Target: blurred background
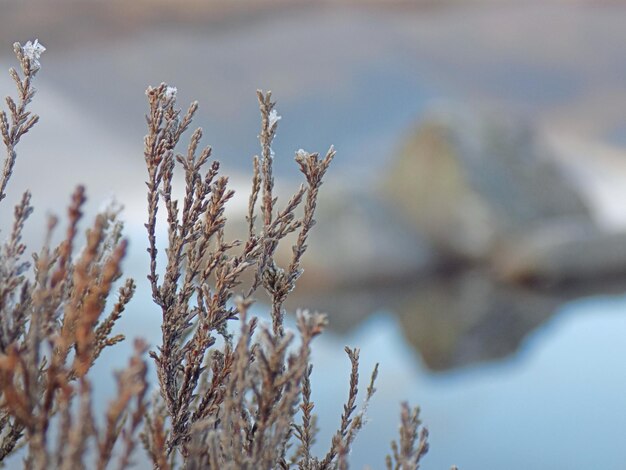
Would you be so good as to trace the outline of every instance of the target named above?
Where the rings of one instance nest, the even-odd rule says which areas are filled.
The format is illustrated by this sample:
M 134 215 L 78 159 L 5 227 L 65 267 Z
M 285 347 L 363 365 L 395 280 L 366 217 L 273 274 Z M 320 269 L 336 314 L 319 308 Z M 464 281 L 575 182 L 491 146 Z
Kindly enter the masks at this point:
M 352 456 L 353 468 L 380 468 L 397 428 L 400 400 L 420 405 L 431 434 L 431 447 L 423 468 L 496 469 L 625 469 L 626 371 L 626 1 L 405 0 L 335 1 L 230 0 L 142 1 L 0 1 L 0 70 L 13 66 L 12 42 L 38 38 L 48 49 L 43 58 L 34 108 L 42 120 L 21 145 L 7 203 L 0 207 L 1 227 L 6 235 L 14 205 L 25 188 L 31 189 L 36 210 L 27 228 L 31 250 L 41 245 L 47 213 L 62 214 L 76 183 L 88 185 L 88 221 L 112 195 L 122 203 L 131 250 L 124 267 L 139 283 L 139 291 L 118 328 L 130 337 L 143 336 L 153 345 L 160 343 L 159 313 L 151 302 L 147 284 L 143 142 L 146 85 L 164 82 L 177 87 L 180 106 L 199 99 L 198 120 L 238 195 L 230 206 L 230 217 L 242 220 L 260 125 L 255 89 L 271 89 L 282 117 L 274 147 L 278 191 L 283 200 L 301 182 L 293 157 L 296 149 L 324 152 L 333 143 L 339 152 L 322 193 L 317 224 L 304 261 L 305 272 L 288 305 L 328 311 L 331 325 L 314 350 L 313 394 L 320 420 L 319 450 L 325 450 L 337 426 L 350 368 L 342 346 L 360 346 L 364 377 L 377 361 L 382 364 L 377 395 Z M 108 350 L 95 372 L 96 390 L 103 403 L 114 393 L 110 371 L 125 364 L 130 342 Z M 0 96 L 14 92 L 7 73 L 1 73 Z

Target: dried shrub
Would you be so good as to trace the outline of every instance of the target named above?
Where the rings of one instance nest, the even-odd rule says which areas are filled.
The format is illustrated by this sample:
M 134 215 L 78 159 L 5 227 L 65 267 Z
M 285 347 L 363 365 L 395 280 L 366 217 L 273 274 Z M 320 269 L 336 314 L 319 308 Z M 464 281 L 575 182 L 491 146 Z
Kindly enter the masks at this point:
M 154 302 L 162 317 L 162 343 L 150 353 L 158 380 L 152 400 L 147 400 L 147 345 L 138 340 L 127 368 L 117 374 L 118 393 L 106 410 L 102 426 L 98 427 L 93 415 L 92 390 L 88 372 L 103 349 L 125 339 L 111 331 L 133 295 L 135 285 L 131 278 L 122 283 L 112 308 L 106 313 L 127 247 L 115 209 L 100 213 L 87 233 L 84 247 L 77 256 L 78 224 L 85 199 L 85 188 L 77 187 L 69 205 L 65 238 L 58 246 L 51 246 L 51 235 L 59 221 L 50 218 L 47 241 L 31 263 L 23 259 L 26 249 L 21 239 L 23 227 L 32 210 L 28 191 L 16 207 L 13 226 L 0 254 L 0 462 L 24 445 L 26 468 L 125 468 L 134 464 L 133 456 L 140 441 L 155 469 L 185 468 L 244 469 L 343 469 L 376 387 L 377 366 L 373 371 L 361 410 L 355 405 L 359 391 L 359 350 L 345 348 L 351 364 L 348 397 L 327 454 L 317 458 L 311 453 L 317 430 L 311 393 L 310 351 L 313 339 L 323 331 L 327 322 L 326 315 L 304 311 L 297 313 L 297 334 L 284 328 L 284 303 L 302 273 L 301 262 L 313 224 L 318 193 L 335 152 L 332 146 L 324 156 L 300 150 L 294 155 L 305 182 L 282 206 L 274 195 L 272 142 L 280 119 L 270 93 L 257 92 L 261 115 L 261 155 L 253 157 L 253 177 L 247 217 L 247 240 L 225 240 L 225 206 L 233 194 L 216 161 L 210 162 L 211 148 L 201 148 L 202 129 L 193 130 L 183 154 L 176 152 L 199 106 L 194 101 L 185 113 L 176 107 L 176 89 L 163 84 L 147 90 L 149 106 L 144 154 L 147 170 L 149 280 Z M 8 112 L 0 111 L 0 130 L 7 153 L 0 183 L 0 201 L 6 197 L 5 190 L 15 164 L 17 143 L 39 120 L 27 108 L 35 93 L 32 83 L 40 67 L 38 58 L 45 49 L 36 41 L 14 47 L 22 72 L 10 71 L 17 88 L 17 99 L 7 98 Z M 417 411 L 403 404 L 399 444 L 394 444 L 387 468 L 416 469 L 428 447 Z M 259 290 L 269 299 L 272 326 L 264 327 L 248 312 Z M 279 267 L 274 256 L 278 246 L 291 233 L 294 240 L 291 262 Z M 158 266 L 157 227 L 162 222 L 167 227 L 165 266 Z M 182 201 L 172 199 L 175 167 L 184 172 L 185 189 Z
M 113 326 L 132 297 L 135 287 L 131 279 L 126 280 L 110 313 L 106 315 L 106 303 L 112 293 L 113 283 L 121 277 L 121 262 L 128 244 L 121 237 L 122 226 L 114 210 L 108 210 L 98 215 L 87 233 L 84 249 L 76 257 L 77 228 L 85 198 L 84 188 L 78 187 L 73 193 L 69 207 L 66 236 L 58 246 L 51 246 L 51 235 L 59 221 L 51 217 L 48 223 L 46 242 L 31 263 L 24 259 L 26 248 L 22 241 L 23 226 L 32 211 L 29 192 L 25 192 L 15 210 L 12 230 L 0 253 L 0 389 L 2 399 L 0 413 L 0 460 L 4 460 L 21 444 L 26 446 L 25 468 L 84 468 L 89 445 L 95 446 L 90 456 L 96 468 L 104 468 L 110 462 L 112 449 L 121 434 L 124 448 L 119 457 L 121 466 L 129 460 L 134 447 L 134 436 L 145 412 L 145 400 L 147 363 L 141 358 L 147 346 L 140 341 L 135 341 L 135 353 L 126 369 L 118 374 L 118 398 L 107 408 L 105 428 L 97 429 L 92 415 L 91 386 L 87 373 L 104 348 L 118 343 L 124 336 L 110 336 Z M 21 137 L 29 131 L 38 120 L 27 108 L 35 93 L 32 83 L 39 69 L 39 57 L 44 48 L 36 42 L 23 45 L 15 44 L 14 48 L 22 74 L 12 68 L 10 72 L 17 89 L 17 99 L 6 98 L 9 112 L 0 111 L 0 130 L 7 153 L 0 183 L 0 200 L 6 198 L 5 190 L 16 160 L 16 147 Z M 54 422 L 57 443 L 52 443 L 51 427 Z

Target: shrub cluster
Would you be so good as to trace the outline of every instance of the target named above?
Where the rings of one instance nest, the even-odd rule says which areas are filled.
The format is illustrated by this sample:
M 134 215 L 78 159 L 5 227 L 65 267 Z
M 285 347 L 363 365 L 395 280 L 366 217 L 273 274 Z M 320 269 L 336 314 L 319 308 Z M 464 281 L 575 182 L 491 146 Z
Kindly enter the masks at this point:
M 233 195 L 217 161 L 210 161 L 211 148 L 201 146 L 202 129 L 193 130 L 183 151 L 178 150 L 199 106 L 194 101 L 185 113 L 176 107 L 176 88 L 163 84 L 146 90 L 149 106 L 144 154 L 147 171 L 147 239 L 149 258 L 148 278 L 155 307 L 161 314 L 162 341 L 154 350 L 138 339 L 127 367 L 116 374 L 118 392 L 100 421 L 94 417 L 89 371 L 103 350 L 125 339 L 111 332 L 136 290 L 133 279 L 122 280 L 121 264 L 128 247 L 114 206 L 98 214 L 82 240 L 78 229 L 85 200 L 85 188 L 75 188 L 68 208 L 63 242 L 53 246 L 51 236 L 60 221 L 51 216 L 44 245 L 28 262 L 21 232 L 32 210 L 28 190 L 16 206 L 11 230 L 0 251 L 0 463 L 23 447 L 24 467 L 33 469 L 128 468 L 139 460 L 137 453 L 142 446 L 155 469 L 344 469 L 374 390 L 377 368 L 373 370 L 361 409 L 355 404 L 359 393 L 359 349 L 345 348 L 352 365 L 348 397 L 327 453 L 319 458 L 311 453 L 317 430 L 311 393 L 310 351 L 313 339 L 325 329 L 326 315 L 304 311 L 297 313 L 297 332 L 287 331 L 283 322 L 285 301 L 302 272 L 301 263 L 313 225 L 318 194 L 336 151 L 331 147 L 325 156 L 300 150 L 294 155 L 304 182 L 282 206 L 274 195 L 272 142 L 280 119 L 270 93 L 257 92 L 261 115 L 260 156 L 254 156 L 245 241 L 225 239 L 225 205 Z M 6 98 L 7 110 L 0 111 L 0 132 L 7 152 L 0 181 L 0 202 L 6 197 L 5 190 L 17 159 L 16 145 L 39 119 L 27 109 L 36 92 L 33 83 L 44 47 L 36 41 L 13 45 L 21 70 L 9 70 L 17 89 L 16 98 Z M 400 434 L 386 462 L 389 469 L 416 469 L 428 448 L 426 429 L 421 426 L 419 411 L 402 404 Z M 249 313 L 255 294 L 265 292 L 269 300 L 272 326 L 264 327 Z M 279 267 L 274 255 L 289 234 L 294 241 L 290 263 Z M 180 201 L 173 198 L 175 167 L 184 173 L 184 196 Z M 147 352 L 152 360 L 158 382 L 149 395 Z M 166 224 L 167 240 L 157 242 L 158 224 Z M 165 245 L 164 266 L 157 255 L 159 243 Z

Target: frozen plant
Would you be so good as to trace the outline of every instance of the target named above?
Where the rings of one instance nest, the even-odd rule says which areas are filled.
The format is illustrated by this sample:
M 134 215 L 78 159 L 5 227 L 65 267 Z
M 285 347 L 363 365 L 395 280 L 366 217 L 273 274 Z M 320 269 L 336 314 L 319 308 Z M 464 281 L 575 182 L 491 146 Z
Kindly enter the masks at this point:
M 28 40 L 22 49 L 24 56 L 28 58 L 32 64 L 33 68 L 39 68 L 40 66 L 39 60 L 41 56 L 46 49 L 43 45 L 39 43 L 38 39 L 36 39 L 32 42 Z
M 274 108 L 270 113 L 268 117 L 269 125 L 270 128 L 274 127 L 282 118 L 277 112 Z
M 162 342 L 149 352 L 158 382 L 148 400 L 148 345 L 137 339 L 127 368 L 116 374 L 118 390 L 98 426 L 93 410 L 93 388 L 88 372 L 102 352 L 125 338 L 111 332 L 134 294 L 135 282 L 127 278 L 113 295 L 127 248 L 116 206 L 105 206 L 92 224 L 79 251 L 78 227 L 86 197 L 83 186 L 73 192 L 67 213 L 64 240 L 56 246 L 49 240 L 60 220 L 49 218 L 46 242 L 30 264 L 21 236 L 32 209 L 28 190 L 15 207 L 13 224 L 0 251 L 0 462 L 4 463 L 19 448 L 24 446 L 24 468 L 35 469 L 128 468 L 138 461 L 141 446 L 154 469 L 345 469 L 355 437 L 364 424 L 367 405 L 375 392 L 376 367 L 364 392 L 364 403 L 359 410 L 356 404 L 360 388 L 358 349 L 345 348 L 351 367 L 347 400 L 327 452 L 319 457 L 311 452 L 317 430 L 311 393 L 310 352 L 314 338 L 323 332 L 328 320 L 324 314 L 302 311 L 297 314 L 297 333 L 284 328 L 284 302 L 302 274 L 302 261 L 315 217 L 318 194 L 336 151 L 331 147 L 324 156 L 299 150 L 294 157 L 303 177 L 303 184 L 287 201 L 278 201 L 274 193 L 272 142 L 280 119 L 270 93 L 257 92 L 261 115 L 260 156 L 254 156 L 245 241 L 225 239 L 225 205 L 233 195 L 217 161 L 210 161 L 211 149 L 200 145 L 202 129 L 192 131 L 187 145 L 181 149 L 182 136 L 189 130 L 199 105 L 194 101 L 184 113 L 176 107 L 176 88 L 163 84 L 147 89 L 149 107 L 144 152 L 147 174 L 147 241 L 149 257 L 148 275 L 155 311 L 162 321 Z M 10 71 L 17 88 L 17 99 L 7 98 L 8 112 L 0 111 L 0 129 L 7 155 L 0 178 L 0 201 L 6 197 L 5 189 L 16 162 L 16 145 L 38 120 L 27 108 L 36 91 L 32 86 L 44 48 L 36 41 L 14 47 L 22 72 Z M 428 447 L 426 433 L 419 419 L 419 410 L 402 405 L 400 438 L 387 462 L 387 469 L 417 469 Z M 249 313 L 256 294 L 263 291 L 269 300 L 272 326 L 265 328 Z M 290 261 L 281 267 L 274 256 L 278 246 L 291 233 L 295 240 Z M 183 169 L 185 188 L 182 200 L 173 199 L 174 167 Z M 167 227 L 165 266 L 157 263 L 159 223 Z

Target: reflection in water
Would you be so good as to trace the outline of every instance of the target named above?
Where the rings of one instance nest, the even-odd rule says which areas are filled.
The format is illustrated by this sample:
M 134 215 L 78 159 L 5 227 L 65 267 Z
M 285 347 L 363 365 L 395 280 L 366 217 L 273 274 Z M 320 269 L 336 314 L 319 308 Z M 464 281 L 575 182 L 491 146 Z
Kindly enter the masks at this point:
M 330 313 L 332 330 L 345 334 L 356 328 L 371 315 L 379 311 L 394 311 L 401 326 L 403 338 L 418 352 L 428 369 L 435 371 L 444 371 L 487 361 L 501 359 L 516 353 L 525 338 L 552 317 L 564 303 L 587 296 L 623 292 L 624 280 L 617 279 L 556 286 L 533 286 L 513 285 L 499 282 L 481 269 L 463 269 L 452 274 L 432 276 L 386 287 L 357 286 L 334 291 L 305 293 L 290 300 L 292 309 L 302 305 Z
M 595 299 L 569 304 L 543 328 L 522 342 L 521 353 L 504 361 L 471 367 L 461 371 L 435 374 L 428 372 L 404 337 L 403 327 L 394 315 L 382 314 L 373 316 L 346 337 L 327 335 L 319 340 L 314 354 L 315 368 L 313 376 L 314 398 L 319 405 L 321 429 L 320 447 L 324 448 L 329 440 L 339 411 L 338 397 L 346 394 L 345 385 L 338 377 L 338 366 L 347 378 L 349 361 L 340 359 L 344 343 L 362 346 L 363 376 L 376 361 L 382 364 L 378 392 L 369 413 L 370 421 L 360 437 L 352 455 L 353 468 L 362 468 L 366 463 L 381 469 L 388 443 L 396 433 L 399 400 L 408 400 L 422 407 L 423 417 L 431 432 L 431 449 L 424 463 L 424 468 L 448 468 L 453 463 L 467 469 L 488 469 L 503 468 L 514 470 L 566 468 L 571 469 L 623 469 L 623 424 L 626 420 L 626 367 L 623 360 L 626 355 L 626 297 L 613 299 Z
M 313 395 L 321 429 L 315 450 L 321 454 L 326 450 L 336 427 L 348 389 L 349 362 L 343 350 L 345 345 L 361 347 L 361 376 L 363 383 L 376 362 L 381 363 L 376 393 L 368 413 L 369 421 L 357 439 L 351 458 L 352 468 L 383 468 L 384 457 L 397 433 L 399 403 L 404 400 L 421 406 L 423 419 L 431 433 L 431 448 L 424 462 L 424 469 L 446 469 L 456 463 L 461 469 L 553 470 L 624 469 L 623 425 L 626 421 L 626 297 L 589 299 L 566 305 L 542 327 L 523 340 L 518 353 L 500 361 L 473 365 L 463 369 L 432 373 L 408 341 L 404 315 L 393 315 L 382 309 L 348 332 L 329 331 L 316 339 L 313 349 Z M 105 352 L 93 372 L 95 404 L 104 406 L 115 392 L 109 369 L 123 365 L 130 345 L 127 341 Z M 158 322 L 149 320 L 159 314 L 151 306 L 148 289 L 141 289 L 132 312 L 126 318 L 123 327 L 130 337 L 141 335 L 154 345 L 159 343 Z M 336 324 L 345 316 L 331 315 L 331 324 Z M 293 317 L 288 317 L 288 328 L 295 328 Z M 139 468 L 150 468 L 143 459 Z

